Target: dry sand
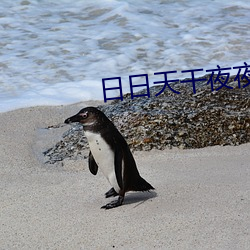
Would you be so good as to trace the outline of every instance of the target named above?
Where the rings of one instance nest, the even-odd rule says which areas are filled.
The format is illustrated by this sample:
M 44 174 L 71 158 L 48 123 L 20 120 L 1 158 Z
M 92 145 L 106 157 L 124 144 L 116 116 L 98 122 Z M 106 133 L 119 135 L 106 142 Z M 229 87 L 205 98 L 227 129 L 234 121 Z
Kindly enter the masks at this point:
M 108 202 L 104 197 L 104 193 L 110 188 L 108 183 L 100 171 L 95 177 L 88 171 L 87 160 L 77 161 L 65 161 L 63 165 L 44 165 L 41 161 L 42 152 L 59 140 L 62 134 L 68 127 L 49 130 L 42 129 L 47 126 L 59 123 L 89 103 L 68 106 L 52 107 L 39 107 L 22 109 L 0 114 L 1 140 L 0 149 L 0 249 L 159 249 L 250 249 L 250 144 L 241 145 L 236 147 L 223 147 L 219 146 L 208 148 L 192 150 L 173 150 L 142 152 L 134 153 L 141 175 L 156 188 L 155 192 L 145 193 L 127 193 L 123 206 L 108 211 L 99 208 Z

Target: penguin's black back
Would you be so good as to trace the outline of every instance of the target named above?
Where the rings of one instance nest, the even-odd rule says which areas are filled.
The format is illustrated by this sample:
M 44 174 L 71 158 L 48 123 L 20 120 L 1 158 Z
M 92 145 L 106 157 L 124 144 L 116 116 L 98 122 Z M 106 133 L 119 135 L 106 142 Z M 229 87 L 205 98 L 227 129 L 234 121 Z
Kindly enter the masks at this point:
M 108 129 L 103 129 L 102 133 L 101 133 L 103 137 L 111 147 L 114 152 L 117 147 L 122 151 L 122 155 L 124 162 L 123 184 L 126 192 L 129 191 L 147 191 L 151 189 L 154 189 L 148 182 L 141 177 L 137 168 L 136 163 L 128 145 L 125 139 L 124 138 L 111 121 L 109 120 L 110 121 Z

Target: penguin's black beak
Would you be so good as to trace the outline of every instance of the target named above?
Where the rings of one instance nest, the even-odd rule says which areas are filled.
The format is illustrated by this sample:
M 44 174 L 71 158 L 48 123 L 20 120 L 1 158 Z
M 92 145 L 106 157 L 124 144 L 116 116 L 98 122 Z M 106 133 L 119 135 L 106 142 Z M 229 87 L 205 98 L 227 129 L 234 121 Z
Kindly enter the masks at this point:
M 76 122 L 80 122 L 81 118 L 78 114 L 77 114 L 73 116 L 68 118 L 63 122 L 67 124 L 68 124 Z

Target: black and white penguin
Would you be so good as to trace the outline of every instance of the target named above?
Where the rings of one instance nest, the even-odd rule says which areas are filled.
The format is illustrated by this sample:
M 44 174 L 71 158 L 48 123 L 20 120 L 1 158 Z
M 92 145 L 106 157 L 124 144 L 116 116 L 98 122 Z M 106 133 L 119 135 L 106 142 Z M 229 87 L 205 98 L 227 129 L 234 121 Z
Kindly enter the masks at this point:
M 98 168 L 100 168 L 112 187 L 109 191 L 105 193 L 106 198 L 119 195 L 118 199 L 101 207 L 107 209 L 113 208 L 122 205 L 126 191 L 147 191 L 154 188 L 140 176 L 135 161 L 127 143 L 123 137 L 110 120 L 106 116 L 103 112 L 94 107 L 86 107 L 75 115 L 65 120 L 67 124 L 75 122 L 81 123 L 89 144 L 90 150 L 88 163 L 90 171 L 93 175 L 97 175 Z

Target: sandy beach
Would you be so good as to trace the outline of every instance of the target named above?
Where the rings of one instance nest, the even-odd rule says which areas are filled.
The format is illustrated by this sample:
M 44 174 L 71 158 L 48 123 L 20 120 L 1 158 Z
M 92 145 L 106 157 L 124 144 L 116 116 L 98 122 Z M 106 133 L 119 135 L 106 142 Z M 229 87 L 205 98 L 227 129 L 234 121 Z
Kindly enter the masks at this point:
M 42 152 L 56 143 L 68 127 L 49 130 L 45 128 L 62 122 L 85 106 L 95 105 L 99 102 L 86 102 L 68 106 L 27 108 L 0 114 L 1 139 L 0 150 L 0 249 L 149 249 L 249 249 L 250 243 L 250 143 L 237 146 L 216 146 L 202 149 L 184 150 L 176 149 L 160 151 L 154 150 L 147 152 L 133 152 L 141 175 L 155 187 L 155 191 L 148 193 L 127 193 L 123 206 L 108 211 L 99 208 L 108 202 L 103 195 L 110 187 L 107 181 L 100 171 L 95 177 L 88 170 L 87 160 L 76 161 L 66 160 L 61 165 L 43 164 Z

